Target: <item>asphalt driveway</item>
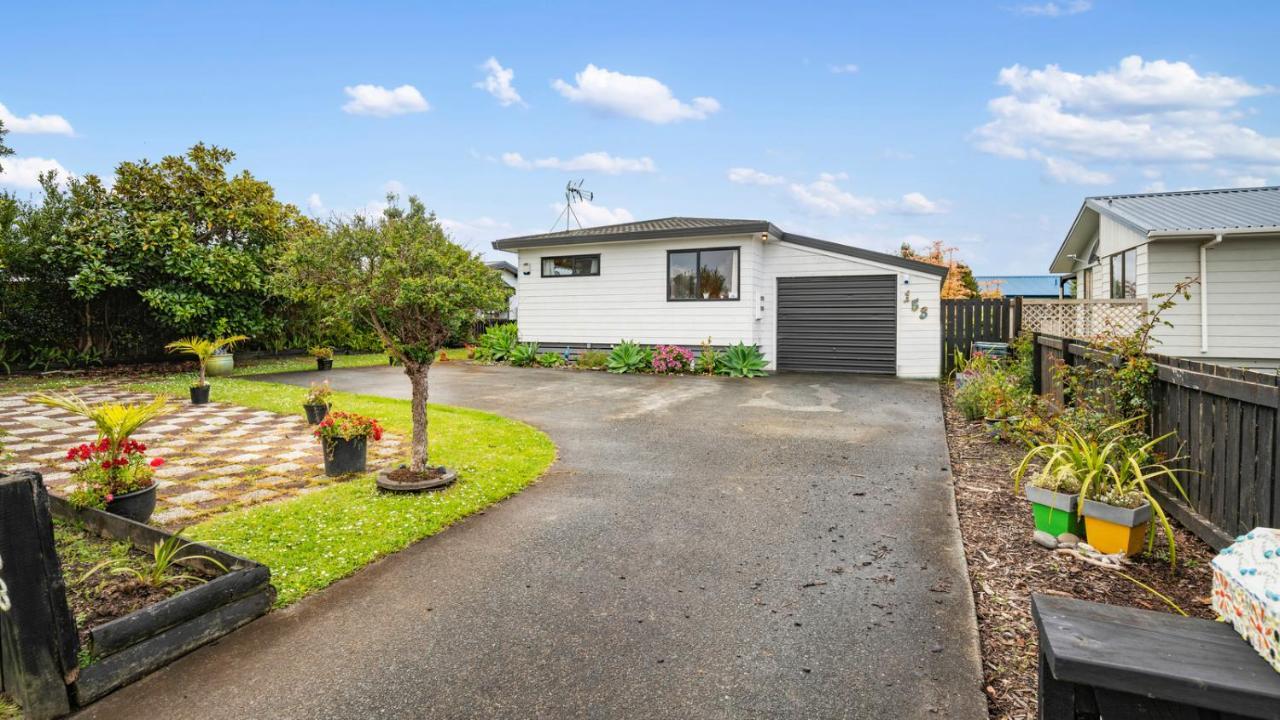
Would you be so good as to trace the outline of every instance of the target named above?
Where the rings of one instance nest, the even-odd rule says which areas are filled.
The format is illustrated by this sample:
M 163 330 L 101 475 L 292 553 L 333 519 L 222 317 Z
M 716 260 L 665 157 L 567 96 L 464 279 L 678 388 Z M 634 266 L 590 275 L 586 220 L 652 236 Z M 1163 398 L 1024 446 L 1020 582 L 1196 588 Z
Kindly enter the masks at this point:
M 274 613 L 93 706 L 84 717 L 245 718 L 403 718 L 542 717 L 837 718 L 986 717 L 975 625 L 948 474 L 946 445 L 936 383 L 875 378 L 787 374 L 751 381 L 710 378 L 630 376 L 454 363 L 432 369 L 432 401 L 487 409 L 529 422 L 547 431 L 559 447 L 559 459 L 541 482 L 481 514 L 371 567 L 284 611 Z M 394 367 L 326 372 L 336 389 L 408 398 L 408 380 Z M 263 378 L 305 386 L 316 372 Z

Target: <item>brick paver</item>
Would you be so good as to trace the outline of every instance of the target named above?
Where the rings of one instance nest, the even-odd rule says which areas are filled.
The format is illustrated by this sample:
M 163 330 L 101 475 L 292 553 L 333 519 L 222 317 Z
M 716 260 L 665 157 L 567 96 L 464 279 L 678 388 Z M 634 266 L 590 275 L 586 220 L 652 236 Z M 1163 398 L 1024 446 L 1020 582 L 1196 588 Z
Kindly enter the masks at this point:
M 157 509 L 151 523 L 172 527 L 186 526 L 229 506 L 240 507 L 302 495 L 336 481 L 324 476 L 321 448 L 304 418 L 223 403 L 194 404 L 175 398 L 176 411 L 149 424 L 133 437 L 148 445 L 148 457 L 165 457 L 166 463 L 157 469 Z M 40 471 L 51 493 L 63 495 L 73 488 L 72 463 L 65 460 L 66 449 L 97 438 L 92 424 L 63 410 L 30 404 L 24 394 L 0 396 L 0 425 L 9 435 L 6 447 L 14 454 L 13 468 Z M 77 388 L 74 393 L 88 402 L 148 402 L 152 396 L 106 385 Z M 370 444 L 370 468 L 391 463 L 406 450 L 398 438 L 387 434 L 382 442 Z

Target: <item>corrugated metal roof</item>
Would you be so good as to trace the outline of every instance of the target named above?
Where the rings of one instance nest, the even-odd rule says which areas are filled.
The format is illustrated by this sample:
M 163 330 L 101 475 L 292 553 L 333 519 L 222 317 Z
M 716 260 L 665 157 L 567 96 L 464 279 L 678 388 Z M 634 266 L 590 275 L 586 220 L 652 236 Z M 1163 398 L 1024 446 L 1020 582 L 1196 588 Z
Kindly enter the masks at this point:
M 1113 216 L 1118 220 L 1144 232 L 1215 230 L 1223 229 L 1242 230 L 1280 226 L 1280 186 L 1207 190 L 1090 197 L 1085 203 L 1096 210 Z
M 981 287 L 984 282 L 999 281 L 998 288 L 1005 297 L 1059 297 L 1059 278 L 1055 275 L 1008 275 L 1006 276 L 974 276 Z

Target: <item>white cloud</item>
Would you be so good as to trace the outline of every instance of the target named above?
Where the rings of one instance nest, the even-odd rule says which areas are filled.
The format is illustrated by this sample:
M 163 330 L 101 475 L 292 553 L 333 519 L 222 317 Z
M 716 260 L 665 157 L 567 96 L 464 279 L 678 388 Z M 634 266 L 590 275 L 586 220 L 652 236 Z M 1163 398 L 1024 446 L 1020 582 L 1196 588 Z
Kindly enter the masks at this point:
M 393 179 L 386 182 L 383 187 L 384 192 L 401 196 L 405 194 L 406 190 L 405 185 L 397 180 Z
M 620 207 L 611 209 L 605 206 L 596 205 L 588 200 L 579 203 L 575 202 L 573 206 L 573 211 L 584 227 L 590 227 L 631 222 L 636 220 L 630 211 Z M 563 202 L 552 204 L 552 208 L 558 215 L 564 211 L 565 206 Z
M 660 124 L 689 120 L 703 120 L 720 109 L 720 103 L 712 97 L 695 97 L 688 103 L 678 100 L 666 85 L 651 77 L 627 75 L 588 64 L 585 69 L 575 75 L 575 85 L 560 79 L 552 81 L 552 87 L 570 101 L 583 103 L 598 110 Z
M 1232 179 L 1232 187 L 1258 187 L 1267 185 L 1267 178 L 1259 176 L 1247 175 L 1241 175 Z
M 321 214 L 326 211 L 326 207 L 319 194 L 312 192 L 307 199 L 307 207 L 313 214 Z
M 486 71 L 486 76 L 484 80 L 474 84 L 474 87 L 484 90 L 498 100 L 499 104 L 505 107 L 515 104 L 525 105 L 524 101 L 512 84 L 514 73 L 512 69 L 502 67 L 496 57 L 491 57 L 480 67 Z
M 859 66 L 855 64 L 837 64 L 829 66 L 830 72 L 834 74 L 855 74 L 859 72 Z
M 972 138 L 979 149 L 1002 157 L 1040 161 L 1049 177 L 1064 182 L 1102 183 L 1113 179 L 1105 170 L 1087 169 L 1085 163 L 1103 163 L 1115 166 L 1144 166 L 1152 163 L 1223 166 L 1280 162 L 1280 137 L 1269 137 L 1238 123 L 1243 114 L 1238 103 L 1273 90 L 1240 79 L 1198 72 L 1186 62 L 1146 61 L 1136 55 L 1124 58 L 1117 67 L 1086 75 L 1064 71 L 1054 64 L 1035 71 L 1017 65 L 1000 70 L 997 82 L 1010 92 L 987 103 L 992 119 L 974 131 Z
M 37 157 L 8 157 L 0 161 L 0 165 L 3 169 L 0 173 L 0 186 L 6 186 L 23 189 L 38 189 L 40 185 L 39 179 L 42 174 L 52 171 L 57 172 L 59 179 L 63 181 L 75 176 L 56 160 Z
M 573 171 L 599 172 L 612 175 L 641 172 L 656 172 L 656 165 L 650 157 L 630 158 L 614 156 L 602 151 L 587 153 L 565 160 L 553 156 L 545 158 L 530 160 L 525 159 L 520 153 L 512 152 L 502 153 L 502 162 L 510 167 L 521 169 L 551 169 Z
M 457 242 L 466 247 L 474 248 L 483 251 L 487 249 L 490 241 L 514 234 L 510 223 L 485 216 L 467 220 L 459 220 L 448 218 L 440 218 L 439 223 L 453 238 Z
M 62 115 L 47 115 L 29 114 L 23 118 L 14 114 L 4 105 L 0 103 L 0 122 L 3 122 L 5 129 L 16 134 L 48 134 L 75 135 L 72 126 Z
M 785 184 L 785 178 L 780 176 L 770 175 L 761 171 L 751 168 L 741 167 L 737 167 L 728 169 L 727 176 L 729 181 L 738 184 L 760 185 L 765 186 Z
M 911 192 L 903 195 L 895 210 L 897 213 L 912 215 L 929 215 L 946 213 L 946 208 L 942 203 L 931 200 L 921 193 L 917 192 Z
M 839 187 L 836 183 L 842 178 L 838 175 L 823 172 L 817 180 L 808 184 L 791 183 L 788 189 L 791 197 L 805 207 L 820 213 L 834 216 L 841 215 L 869 216 L 877 213 L 882 204 L 872 198 L 857 196 Z
M 410 113 L 425 112 L 430 109 L 430 105 L 415 87 L 407 84 L 391 89 L 376 85 L 362 84 L 345 87 L 344 92 L 352 99 L 342 106 L 343 111 L 352 114 L 386 117 Z
M 1047 17 L 1058 17 L 1074 15 L 1089 11 L 1092 7 L 1092 0 L 1068 0 L 1062 4 L 1052 1 L 1039 4 L 1028 4 L 1017 6 L 1014 10 L 1020 14 Z

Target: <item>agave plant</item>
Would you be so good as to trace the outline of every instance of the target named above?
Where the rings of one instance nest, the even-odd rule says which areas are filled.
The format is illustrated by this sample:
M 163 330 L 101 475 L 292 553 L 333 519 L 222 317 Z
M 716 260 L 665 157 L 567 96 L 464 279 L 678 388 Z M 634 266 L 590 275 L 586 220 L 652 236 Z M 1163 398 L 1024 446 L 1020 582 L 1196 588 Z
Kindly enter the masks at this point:
M 532 365 L 537 361 L 538 351 L 539 347 L 537 343 L 523 343 L 515 346 L 514 350 L 509 354 L 508 359 L 512 365 L 523 367 Z
M 612 349 L 606 362 L 606 369 L 612 373 L 629 373 L 640 372 L 648 367 L 651 362 L 650 354 L 641 346 L 633 341 L 623 340 Z
M 205 555 L 178 555 L 192 543 L 182 541 L 180 529 L 178 533 L 154 544 L 152 550 L 152 562 L 143 570 L 139 570 L 129 565 L 126 558 L 115 558 L 103 561 L 89 570 L 80 578 L 80 583 L 104 569 L 114 575 L 130 575 L 152 587 L 160 587 L 168 583 L 186 580 L 207 582 L 205 578 L 190 574 L 170 574 L 171 569 L 181 560 L 202 560 L 224 572 L 228 569 L 222 562 Z
M 172 412 L 173 407 L 168 404 L 169 398 L 164 395 L 157 396 L 147 403 L 103 403 L 91 406 L 72 393 L 60 394 L 38 393 L 29 398 L 28 402 L 58 408 L 88 419 L 94 423 L 100 438 L 108 440 L 112 458 L 117 455 L 127 439 L 145 424 L 158 417 Z
M 758 377 L 766 375 L 765 369 L 767 364 L 763 355 L 755 345 L 747 345 L 741 341 L 736 344 L 728 347 L 719 357 L 716 372 L 721 375 L 732 377 Z
M 1050 485 L 1079 486 L 1079 512 L 1083 513 L 1083 504 L 1086 499 L 1124 507 L 1135 507 L 1144 503 L 1149 503 L 1169 544 L 1171 565 L 1176 563 L 1176 543 L 1172 527 L 1159 501 L 1151 491 L 1150 482 L 1159 479 L 1166 480 L 1186 500 L 1187 496 L 1177 477 L 1177 471 L 1167 465 L 1182 458 L 1176 457 L 1163 463 L 1152 461 L 1152 448 L 1175 434 L 1169 433 L 1137 446 L 1124 431 L 1130 425 L 1144 419 L 1140 415 L 1109 426 L 1096 438 L 1069 427 L 1060 432 L 1054 442 L 1036 445 L 1030 449 L 1014 472 L 1015 493 L 1035 460 L 1044 461 L 1037 476 Z M 1155 528 L 1151 525 L 1148 536 L 1148 551 L 1153 547 Z
M 196 356 L 199 364 L 199 378 L 196 386 L 203 386 L 207 384 L 206 375 L 206 365 L 209 359 L 223 350 L 232 348 L 236 343 L 243 342 L 249 338 L 244 335 L 235 335 L 231 336 L 209 339 L 195 337 L 185 338 L 168 343 L 165 347 L 169 352 Z

